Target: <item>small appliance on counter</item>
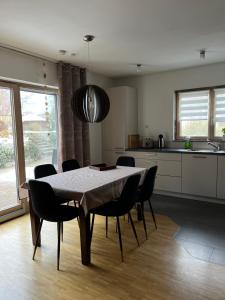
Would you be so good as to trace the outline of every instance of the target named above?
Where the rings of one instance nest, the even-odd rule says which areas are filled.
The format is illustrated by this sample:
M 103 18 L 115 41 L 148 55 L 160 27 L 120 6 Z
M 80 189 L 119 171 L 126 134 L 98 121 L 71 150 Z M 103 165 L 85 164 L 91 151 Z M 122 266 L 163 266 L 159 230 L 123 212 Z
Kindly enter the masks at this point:
M 140 139 L 138 134 L 131 134 L 133 135 L 128 135 L 128 147 L 129 149 L 136 148 L 140 147 Z
M 160 149 L 165 148 L 165 143 L 164 138 L 162 134 L 161 133 L 158 137 L 158 148 Z
M 153 139 L 145 137 L 144 139 L 143 137 L 143 141 L 142 146 L 144 148 L 154 148 L 154 143 Z

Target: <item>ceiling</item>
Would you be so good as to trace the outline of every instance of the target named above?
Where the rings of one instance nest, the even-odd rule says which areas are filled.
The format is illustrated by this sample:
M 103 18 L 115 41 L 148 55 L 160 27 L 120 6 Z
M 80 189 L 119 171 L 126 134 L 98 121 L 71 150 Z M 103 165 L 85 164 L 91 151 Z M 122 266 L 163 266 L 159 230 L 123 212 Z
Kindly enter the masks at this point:
M 66 0 L 62 1 L 48 0 L 0 0 L 0 43 L 5 44 L 57 60 L 63 60 L 78 65 L 85 66 L 87 62 L 87 45 L 83 40 L 84 34 L 92 34 L 97 37 L 90 45 L 91 64 L 89 68 L 93 71 L 113 77 L 137 74 L 135 64 L 139 63 L 144 65 L 142 70 L 143 74 L 225 61 L 225 0 L 84 0 Z M 204 48 L 208 50 L 205 61 L 200 59 L 198 50 Z M 59 49 L 65 49 L 69 53 L 63 56 L 58 53 Z M 76 53 L 75 57 L 70 55 Z

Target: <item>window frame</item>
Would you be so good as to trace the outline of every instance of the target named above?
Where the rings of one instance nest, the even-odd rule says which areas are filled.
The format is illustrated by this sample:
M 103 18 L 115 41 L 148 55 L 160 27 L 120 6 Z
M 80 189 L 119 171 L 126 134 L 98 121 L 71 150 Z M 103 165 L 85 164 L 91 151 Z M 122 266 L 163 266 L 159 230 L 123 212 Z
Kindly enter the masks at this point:
M 18 205 L 13 206 L 0 211 L 0 219 L 5 217 L 5 215 L 13 213 L 18 211 L 22 209 L 24 214 L 28 209 L 27 204 L 29 200 L 25 197 L 20 197 L 21 187 L 20 189 L 21 184 L 25 182 L 26 178 L 25 171 L 25 156 L 24 152 L 23 131 L 22 117 L 21 104 L 20 91 L 23 90 L 40 93 L 44 93 L 51 94 L 55 95 L 56 99 L 57 128 L 57 134 L 59 134 L 59 117 L 58 113 L 59 99 L 59 87 L 54 87 L 35 84 L 25 83 L 16 81 L 4 80 L 0 79 L 0 86 L 9 88 L 12 92 L 12 115 L 15 128 L 15 149 L 16 163 L 17 185 L 18 198 L 19 202 Z M 12 219 L 14 216 L 12 214 Z M 57 141 L 58 144 L 58 138 Z
M 217 89 L 224 89 L 225 85 L 221 85 L 219 86 L 214 86 L 198 88 L 191 89 L 177 90 L 175 92 L 175 126 L 174 131 L 175 141 L 182 141 L 186 140 L 187 136 L 181 136 L 180 133 L 179 106 L 180 104 L 179 94 L 182 93 L 190 92 L 205 91 L 209 91 L 209 105 L 208 110 L 209 108 L 208 115 L 208 137 L 198 136 L 191 137 L 189 138 L 193 141 L 205 141 L 209 140 L 218 141 L 222 141 L 222 137 L 216 136 L 215 135 L 215 121 L 214 117 L 215 105 L 215 94 L 214 90 Z

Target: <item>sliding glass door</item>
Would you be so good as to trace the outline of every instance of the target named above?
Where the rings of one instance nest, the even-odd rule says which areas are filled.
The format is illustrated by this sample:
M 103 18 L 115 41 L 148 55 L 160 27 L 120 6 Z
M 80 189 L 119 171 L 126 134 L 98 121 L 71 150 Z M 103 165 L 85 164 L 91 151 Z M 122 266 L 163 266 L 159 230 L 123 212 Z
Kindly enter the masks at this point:
M 0 82 L 0 217 L 13 211 L 25 207 L 26 199 L 26 194 L 20 186 L 27 180 L 34 177 L 33 170 L 36 165 L 47 163 L 53 163 L 57 168 L 57 90 L 52 90 L 42 89 L 30 86 Z
M 17 166 L 18 164 L 16 143 L 14 109 L 14 98 L 13 89 L 9 87 L 5 87 L 0 85 L 0 211 L 4 211 L 19 204 L 18 195 L 18 170 Z
M 26 179 L 33 178 L 34 174 L 33 168 L 37 165 L 51 163 L 57 166 L 57 117 L 56 94 L 49 94 L 42 92 L 33 91 L 27 90 L 21 90 L 20 93 L 23 128 L 24 147 L 25 153 Z

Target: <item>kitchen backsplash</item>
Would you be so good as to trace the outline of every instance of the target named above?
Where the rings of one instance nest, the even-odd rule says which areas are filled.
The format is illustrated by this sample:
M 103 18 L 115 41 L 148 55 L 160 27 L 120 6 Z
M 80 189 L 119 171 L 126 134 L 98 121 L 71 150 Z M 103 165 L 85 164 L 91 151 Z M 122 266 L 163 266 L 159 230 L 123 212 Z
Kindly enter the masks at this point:
M 195 149 L 212 149 L 212 146 L 208 145 L 207 142 L 192 141 L 192 148 Z M 184 141 L 166 141 L 166 147 L 169 148 L 184 148 Z M 225 142 L 223 141 L 219 142 L 218 143 L 220 144 L 221 148 L 221 150 L 225 150 Z M 215 143 L 217 143 L 216 141 Z

